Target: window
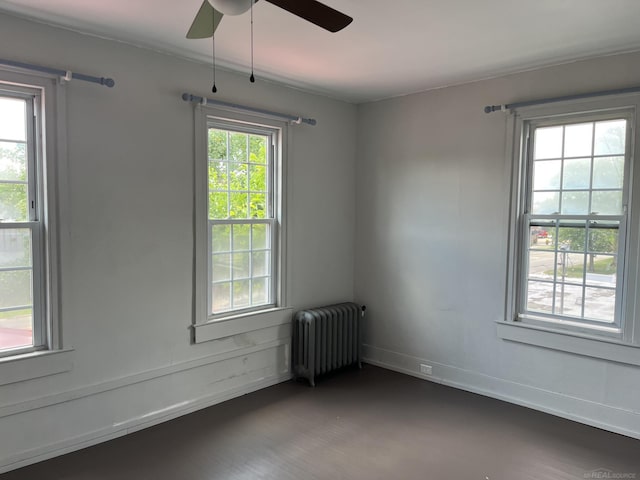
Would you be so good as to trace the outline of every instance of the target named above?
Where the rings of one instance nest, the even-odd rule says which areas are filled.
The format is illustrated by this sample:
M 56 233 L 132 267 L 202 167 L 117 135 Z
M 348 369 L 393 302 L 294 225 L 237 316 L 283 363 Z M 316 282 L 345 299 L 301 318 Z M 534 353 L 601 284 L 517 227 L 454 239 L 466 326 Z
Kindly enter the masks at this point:
M 512 216 L 507 304 L 507 323 L 539 329 L 535 342 L 540 345 L 568 345 L 568 340 L 544 343 L 540 331 L 556 332 L 631 345 L 639 344 L 635 305 L 637 301 L 637 277 L 640 239 L 637 232 L 639 224 L 637 198 L 631 196 L 634 177 L 639 174 L 632 166 L 636 144 L 634 122 L 638 99 L 634 96 L 523 109 L 514 115 L 514 129 L 518 153 L 513 174 Z M 528 336 L 520 332 L 507 334 L 504 338 L 520 341 Z M 508 332 L 507 326 L 499 326 L 499 331 Z M 604 358 L 619 359 L 615 355 Z
M 620 326 L 621 275 L 623 271 L 625 255 L 624 212 L 627 206 L 629 153 L 626 142 L 630 119 L 622 115 L 607 116 L 588 121 L 572 119 L 565 123 L 547 125 L 533 122 L 529 125 L 530 146 L 528 156 L 527 194 L 523 216 L 529 234 L 523 237 L 522 300 L 519 310 L 521 314 L 570 322 L 598 325 Z
M 237 310 L 275 305 L 273 259 L 277 222 L 274 212 L 273 189 L 273 152 L 276 132 L 259 128 L 244 128 L 237 126 L 224 128 L 212 119 L 208 128 L 208 229 L 211 248 L 209 273 L 211 284 L 209 299 L 210 314 L 215 315 Z
M 282 143 L 286 125 L 262 118 L 242 115 L 199 106 L 196 109 L 197 146 L 196 159 L 196 328 L 212 322 L 268 311 L 283 305 L 282 283 L 283 207 Z
M 46 303 L 46 243 L 47 233 L 44 220 L 44 170 L 41 146 L 39 140 L 42 130 L 42 96 L 40 90 L 0 83 L 0 358 L 50 347 L 50 339 L 48 332 L 49 322 Z
M 42 290 L 41 277 L 42 252 L 39 247 L 43 233 L 39 205 L 37 161 L 38 146 L 36 145 L 34 127 L 30 120 L 34 118 L 35 99 L 36 95 L 21 91 L 10 90 L 0 84 L 0 352 L 6 354 L 16 350 L 29 349 L 42 346 L 45 341 L 41 299 Z

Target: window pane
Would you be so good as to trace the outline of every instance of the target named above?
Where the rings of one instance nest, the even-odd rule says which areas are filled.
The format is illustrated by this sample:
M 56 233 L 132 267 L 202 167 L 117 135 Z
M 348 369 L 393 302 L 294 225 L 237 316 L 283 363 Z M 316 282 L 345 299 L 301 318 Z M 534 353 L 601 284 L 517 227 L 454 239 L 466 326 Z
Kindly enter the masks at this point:
M 267 192 L 267 170 L 266 166 L 260 165 L 249 165 L 250 183 L 250 190 L 253 192 Z
M 33 345 L 33 313 L 31 308 L 6 312 L 0 312 L 0 350 L 17 348 L 22 347 L 27 347 Z
M 535 192 L 533 195 L 532 214 L 551 214 L 559 212 L 559 192 Z
M 0 271 L 0 308 L 9 308 L 23 306 L 32 306 L 32 298 L 31 281 L 32 283 L 31 269 L 27 270 L 18 270 Z
M 238 281 L 233 281 L 233 308 L 239 308 L 246 307 L 250 305 L 250 280 L 242 280 Z
M 209 160 L 218 161 L 223 160 L 221 161 L 227 160 L 227 131 L 210 128 L 208 134 L 208 156 Z
M 230 190 L 235 191 L 248 191 L 248 164 L 242 163 L 233 162 L 229 164 Z
M 247 252 L 245 253 L 233 253 L 233 279 L 244 278 L 248 278 L 250 275 L 250 262 L 251 254 Z
M 614 120 L 612 121 L 597 122 L 595 128 L 595 155 L 612 155 L 623 154 L 625 150 L 626 140 L 626 120 Z
M 212 252 L 229 252 L 231 249 L 231 225 L 213 225 L 212 228 Z
M 563 180 L 563 189 L 567 190 L 582 189 L 590 189 L 591 163 L 590 158 L 582 158 L 580 159 L 572 159 L 564 161 Z
M 251 225 L 233 225 L 233 251 L 244 250 L 249 250 L 250 246 L 250 237 Z
M 213 254 L 212 257 L 212 281 L 217 282 L 231 280 L 231 254 Z
M 257 305 L 269 303 L 268 278 L 261 278 L 252 280 L 252 304 Z
M 556 280 L 560 282 L 579 284 L 584 284 L 585 274 L 584 270 L 585 254 L 571 253 L 564 251 L 560 251 L 558 254 L 558 263 L 557 267 Z
M 591 228 L 589 231 L 589 243 L 588 247 L 590 252 L 597 253 L 616 253 L 618 248 L 618 241 L 619 231 L 616 229 L 601 229 Z
M 531 249 L 552 251 L 555 247 L 555 239 L 554 237 L 555 227 L 551 226 L 530 226 L 530 245 Z
M 269 224 L 256 224 L 252 226 L 253 235 L 252 240 L 252 246 L 254 250 L 265 249 L 269 248 Z
M 261 276 L 266 276 L 270 275 L 269 266 L 269 252 L 265 251 L 260 252 L 254 252 L 252 255 L 252 277 Z
M 540 159 L 561 158 L 562 154 L 562 131 L 563 127 L 550 127 L 538 128 L 535 130 L 534 153 L 534 159 Z
M 224 162 L 216 161 L 209 161 L 209 191 L 225 191 L 225 192 L 229 189 L 228 180 L 228 163 Z
M 224 219 L 228 218 L 229 213 L 228 209 L 229 195 L 228 193 L 209 193 L 209 203 L 208 207 L 209 213 L 209 219 Z
M 594 286 L 602 286 L 615 287 L 616 283 L 617 269 L 617 257 L 612 255 L 590 254 L 587 257 L 587 269 L 586 278 L 587 284 Z
M 565 157 L 572 157 L 591 156 L 592 152 L 593 130 L 593 123 L 584 123 L 584 124 L 565 125 L 564 154 Z
M 28 229 L 0 229 L 0 268 L 13 267 L 32 267 L 31 248 L 31 231 Z
M 248 219 L 248 194 L 244 193 L 230 193 L 230 218 L 239 219 Z
M 591 209 L 593 213 L 604 215 L 617 215 L 622 214 L 622 190 L 614 190 L 612 191 L 594 191 L 592 194 L 592 205 Z
M 264 219 L 268 217 L 267 213 L 266 194 L 258 194 L 252 193 L 250 196 L 250 214 L 251 218 L 260 219 Z
M 248 160 L 247 142 L 248 138 L 248 134 L 231 132 L 229 134 L 229 160 L 233 162 L 247 162 Z
M 231 282 L 218 284 L 213 285 L 212 290 L 212 313 L 215 313 L 231 309 Z
M 583 287 L 561 283 L 556 286 L 556 296 L 555 313 L 559 315 L 573 316 L 578 318 L 582 317 Z
M 13 184 L 0 182 L 0 221 L 28 221 L 28 211 L 27 207 L 28 203 L 27 184 Z
M 561 212 L 562 214 L 585 215 L 589 213 L 589 192 L 580 192 L 571 191 L 562 193 L 562 207 Z
M 559 250 L 578 252 L 585 252 L 585 245 L 586 229 L 583 227 L 562 227 L 558 229 L 558 241 L 560 245 Z
M 589 211 L 589 192 L 562 192 L 562 208 L 561 213 L 565 215 L 586 215 Z
M 593 187 L 595 189 L 607 188 L 618 189 L 622 189 L 623 185 L 624 167 L 624 157 L 606 157 L 602 158 L 594 158 Z
M 534 162 L 533 183 L 533 190 L 558 190 L 560 187 L 561 160 L 548 160 L 546 161 L 538 161 Z
M 0 139 L 5 140 L 26 141 L 26 100 L 9 98 L 0 98 Z
M 27 181 L 27 171 L 26 148 L 26 144 L 22 143 L 6 142 L 0 141 L 0 181 L 4 180 L 21 181 Z
M 590 288 L 586 288 L 585 301 L 585 318 L 611 323 L 614 322 L 615 316 L 615 290 L 599 288 Z
M 266 148 L 266 143 L 267 137 L 262 136 L 250 135 L 250 162 L 254 163 L 265 164 L 267 163 Z
M 529 253 L 529 270 L 528 277 L 531 279 L 547 279 L 551 280 L 553 278 L 556 256 L 554 251 L 547 251 L 531 250 Z
M 553 284 L 533 281 L 529 281 L 527 284 L 527 292 L 526 296 L 527 302 L 527 310 L 533 312 L 552 313 L 553 299 Z

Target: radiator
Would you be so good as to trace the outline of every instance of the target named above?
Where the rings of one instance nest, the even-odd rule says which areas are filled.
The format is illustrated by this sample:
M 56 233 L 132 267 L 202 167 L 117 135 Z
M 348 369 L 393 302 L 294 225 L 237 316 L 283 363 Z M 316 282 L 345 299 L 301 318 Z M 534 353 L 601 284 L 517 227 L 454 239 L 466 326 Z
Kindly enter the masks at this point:
M 293 322 L 292 363 L 294 378 L 306 378 L 315 387 L 315 377 L 343 367 L 356 364 L 361 368 L 361 321 L 366 307 L 350 302 L 300 311 L 295 314 Z

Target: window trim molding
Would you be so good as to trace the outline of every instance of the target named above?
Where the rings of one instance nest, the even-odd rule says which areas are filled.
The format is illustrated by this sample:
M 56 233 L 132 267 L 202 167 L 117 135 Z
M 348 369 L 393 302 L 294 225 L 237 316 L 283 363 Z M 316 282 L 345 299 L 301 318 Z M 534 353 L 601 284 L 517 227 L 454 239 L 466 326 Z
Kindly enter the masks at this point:
M 41 130 L 34 133 L 39 136 L 40 171 L 43 181 L 39 183 L 38 199 L 44 203 L 42 210 L 44 234 L 42 250 L 44 259 L 42 277 L 45 286 L 43 290 L 45 314 L 46 344 L 38 350 L 21 351 L 0 358 L 0 377 L 12 382 L 2 381 L 0 385 L 38 378 L 71 370 L 73 350 L 71 339 L 72 325 L 66 317 L 62 323 L 62 288 L 64 271 L 61 259 L 70 258 L 71 249 L 67 215 L 69 208 L 67 134 L 66 87 L 57 76 L 34 72 L 26 72 L 19 68 L 0 66 L 0 80 L 5 84 L 40 91 L 41 104 L 35 108 L 42 117 L 38 126 Z
M 640 366 L 640 346 L 613 339 L 590 335 L 572 331 L 555 329 L 551 327 L 516 322 L 498 321 L 496 325 L 498 337 L 504 340 L 524 344 L 531 345 L 558 351 L 612 361 L 618 363 Z
M 640 108 L 640 94 L 625 94 L 595 99 L 582 99 L 546 105 L 539 105 L 517 109 L 510 114 L 506 121 L 505 174 L 508 180 L 510 198 L 507 247 L 508 251 L 506 278 L 506 294 L 503 320 L 497 322 L 497 333 L 499 338 L 626 363 L 636 364 L 634 360 L 629 361 L 627 354 L 601 352 L 602 348 L 593 348 L 599 342 L 609 345 L 608 350 L 614 351 L 619 350 L 640 354 L 636 349 L 640 344 L 640 321 L 636 314 L 636 305 L 640 299 L 640 292 L 636 293 L 640 275 L 640 236 L 637 231 L 640 226 L 640 195 L 633 192 L 633 185 L 640 186 L 640 165 L 634 165 L 640 159 L 636 154 L 640 146 L 638 115 Z M 574 115 L 581 120 L 589 115 L 599 115 L 616 111 L 627 113 L 632 121 L 630 143 L 629 190 L 628 204 L 632 214 L 628 217 L 626 227 L 629 233 L 625 248 L 625 259 L 624 284 L 622 288 L 622 323 L 617 332 L 609 331 L 598 332 L 598 328 L 590 329 L 584 325 L 576 327 L 559 322 L 524 322 L 517 315 L 517 297 L 519 289 L 518 270 L 524 252 L 520 237 L 522 227 L 519 216 L 525 198 L 521 189 L 523 176 L 527 174 L 525 156 L 527 147 L 524 133 L 525 123 Z M 564 337 L 575 337 L 570 342 L 557 340 Z M 561 346 L 570 343 L 570 349 Z
M 275 312 L 288 312 L 289 318 L 291 313 L 288 304 L 290 286 L 288 280 L 287 246 L 289 235 L 287 224 L 287 207 L 289 200 L 287 157 L 290 145 L 287 123 L 264 116 L 243 113 L 231 108 L 209 106 L 196 104 L 194 108 L 194 252 L 193 263 L 194 301 L 191 343 L 199 343 L 222 338 L 229 331 L 233 335 L 271 326 L 266 324 L 260 317 L 271 318 Z M 256 125 L 279 130 L 277 149 L 279 150 L 279 159 L 274 159 L 273 176 L 280 181 L 274 192 L 274 213 L 279 226 L 276 238 L 277 244 L 275 248 L 275 304 L 226 312 L 219 315 L 209 315 L 207 293 L 205 289 L 208 270 L 207 263 L 202 261 L 208 250 L 207 220 L 207 206 L 206 199 L 208 188 L 208 178 L 207 163 L 200 160 L 207 157 L 207 126 L 211 117 L 217 118 L 221 124 L 228 123 L 229 127 L 245 124 L 249 126 Z M 235 322 L 239 325 L 230 329 L 226 327 L 231 322 Z
M 73 366 L 74 349 L 61 349 L 59 350 L 42 350 L 3 358 L 0 362 L 0 387 L 11 384 L 66 372 L 71 370 Z

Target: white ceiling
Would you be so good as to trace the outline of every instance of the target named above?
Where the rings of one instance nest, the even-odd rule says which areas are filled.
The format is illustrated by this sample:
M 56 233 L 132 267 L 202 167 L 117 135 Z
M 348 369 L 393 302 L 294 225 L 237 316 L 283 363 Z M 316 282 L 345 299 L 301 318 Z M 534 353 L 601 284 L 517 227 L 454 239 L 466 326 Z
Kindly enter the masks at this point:
M 333 34 L 300 19 L 265 1 L 258 2 L 254 7 L 255 69 L 257 78 L 267 78 L 353 102 L 381 99 L 567 61 L 640 49 L 640 0 L 323 0 L 326 4 L 353 17 L 354 22 L 341 32 Z M 185 35 L 202 0 L 0 0 L 0 10 L 89 33 L 204 61 L 211 59 L 211 40 L 186 40 Z M 250 18 L 247 14 L 224 18 L 216 34 L 217 56 L 221 66 L 247 72 L 250 59 Z

